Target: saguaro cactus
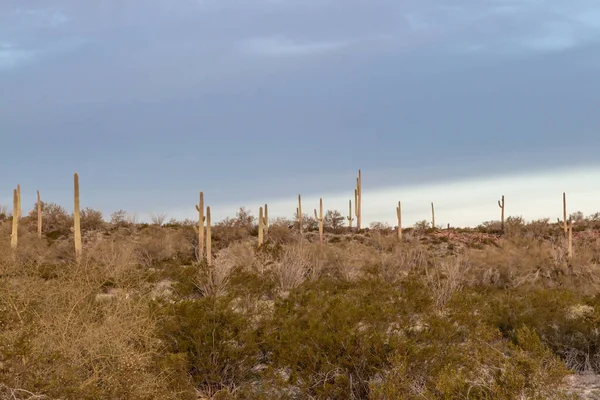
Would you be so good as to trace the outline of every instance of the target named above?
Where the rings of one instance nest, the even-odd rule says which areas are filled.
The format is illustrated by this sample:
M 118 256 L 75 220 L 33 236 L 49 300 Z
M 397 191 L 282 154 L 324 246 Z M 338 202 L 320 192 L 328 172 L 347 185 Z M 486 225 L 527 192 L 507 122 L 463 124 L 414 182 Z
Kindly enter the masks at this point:
M 401 206 L 401 202 L 399 200 L 398 202 L 398 206 L 396 207 L 397 217 L 397 231 L 398 239 L 402 240 L 402 218 L 401 214 L 402 214 Z
M 80 221 L 80 203 L 79 182 L 78 173 L 75 173 L 74 176 L 74 243 L 76 260 L 79 264 L 80 260 L 81 262 L 82 246 L 81 228 Z
M 352 203 L 350 198 L 349 201 L 349 213 L 347 217 L 345 218 L 348 220 L 349 224 L 350 231 L 352 228 L 352 223 L 354 220 L 354 218 L 352 216 Z
M 21 191 L 20 184 L 18 184 L 17 187 L 17 193 L 18 211 L 18 218 L 19 220 L 22 216 L 21 201 Z
M 42 210 L 40 194 L 39 189 L 37 192 L 37 228 L 38 238 L 41 239 L 42 237 Z
M 436 228 L 435 219 L 435 215 L 434 204 L 435 203 L 431 202 L 431 208 L 432 224 L 432 228 L 434 229 Z
M 258 228 L 258 244 L 260 247 L 263 243 L 264 239 L 264 224 L 263 207 L 259 207 Z
M 18 233 L 19 211 L 19 204 L 18 189 L 14 189 L 13 194 L 13 212 L 11 240 L 11 249 L 16 250 L 18 243 Z
M 566 198 L 566 194 L 567 193 L 563 192 L 563 229 L 565 234 L 567 234 L 568 230 L 567 211 Z
M 498 205 L 501 210 L 501 228 L 502 232 L 504 232 L 505 220 L 505 199 L 504 195 L 502 195 L 501 200 L 498 201 Z
M 264 229 L 264 234 L 265 236 L 268 235 L 269 227 L 268 208 L 268 206 L 265 202 L 264 209 L 263 221 Z
M 198 261 L 202 260 L 204 256 L 204 222 L 206 218 L 204 214 L 204 196 L 202 190 L 199 194 L 199 203 L 195 207 L 199 214 L 198 221 L 198 226 L 197 230 L 198 236 Z
M 296 210 L 297 214 L 297 218 L 299 226 L 300 233 L 302 234 L 303 232 L 303 220 L 302 211 L 301 196 L 299 193 L 298 198 L 298 206 Z
M 206 255 L 207 263 L 210 267 L 212 264 L 212 246 L 211 221 L 211 217 L 210 206 L 206 206 Z
M 356 181 L 355 198 L 355 212 L 357 223 L 357 231 L 361 229 L 361 222 L 362 212 L 361 208 L 362 204 L 362 178 L 361 171 L 359 168 L 358 172 L 358 176 Z
M 573 222 L 571 218 L 569 218 L 568 223 L 568 245 L 567 254 L 569 258 L 571 258 L 573 254 L 573 241 L 572 232 Z
M 319 223 L 319 230 L 320 242 L 323 243 L 323 201 L 321 197 L 320 200 L 320 211 L 318 215 L 317 216 L 317 211 L 318 210 L 314 209 L 314 213 L 315 217 Z

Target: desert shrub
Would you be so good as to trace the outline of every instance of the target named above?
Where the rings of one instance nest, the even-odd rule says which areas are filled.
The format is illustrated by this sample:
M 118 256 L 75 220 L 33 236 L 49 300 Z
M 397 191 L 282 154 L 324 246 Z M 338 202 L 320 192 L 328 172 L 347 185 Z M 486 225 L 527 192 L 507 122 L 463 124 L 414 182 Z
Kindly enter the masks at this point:
M 600 321 L 600 296 L 592 297 L 583 296 L 579 292 L 560 289 L 536 289 L 521 289 L 473 295 L 469 298 L 468 302 L 482 304 L 481 314 L 486 321 L 499 329 L 506 337 L 514 339 L 516 330 L 523 325 L 535 330 L 550 349 L 567 361 L 569 367 L 581 372 L 586 371 L 600 372 L 600 333 L 597 328 Z
M 304 397 L 331 398 L 368 397 L 368 381 L 387 365 L 387 359 L 394 347 L 395 336 L 388 331 L 398 319 L 398 315 L 418 311 L 429 301 L 407 282 L 401 290 L 379 280 L 363 280 L 356 282 L 343 282 L 330 278 L 323 278 L 291 292 L 288 298 L 276 302 L 272 320 L 268 321 L 269 331 L 265 339 L 270 350 L 273 371 L 289 370 L 289 376 L 280 385 L 293 385 L 299 388 Z M 401 292 L 412 298 L 410 302 L 402 297 Z
M 123 228 L 131 226 L 133 223 L 132 219 L 129 217 L 126 211 L 121 209 L 114 212 L 110 214 L 110 224 L 114 227 L 119 228 Z
M 369 226 L 370 230 L 378 232 L 384 234 L 388 234 L 392 233 L 393 229 L 391 225 L 389 223 L 385 222 L 380 222 L 374 221 L 376 222 L 371 222 Z
M 54 398 L 76 398 L 85 399 L 108 398 L 174 398 L 173 393 L 167 392 L 169 371 L 156 371 L 155 357 L 159 356 L 162 347 L 157 335 L 155 321 L 143 296 L 125 295 L 113 301 L 98 303 L 96 295 L 102 292 L 103 286 L 110 278 L 105 275 L 106 269 L 94 268 L 90 265 L 67 265 L 56 271 L 54 279 L 48 280 L 22 273 L 11 280 L 5 279 L 0 280 L 0 362 L 0 380 L 10 387 L 22 388 Z
M 267 240 L 276 244 L 288 244 L 297 241 L 297 237 L 291 228 L 294 224 L 294 222 L 288 219 L 280 217 L 270 222 L 269 227 L 268 233 Z
M 48 203 L 42 202 L 43 228 L 46 237 L 53 239 L 57 239 L 63 237 L 68 237 L 73 226 L 73 219 L 71 215 L 69 215 L 63 207 L 54 203 Z
M 286 292 L 297 287 L 306 280 L 311 268 L 310 258 L 306 250 L 299 246 L 287 246 L 284 250 L 280 260 L 273 265 L 272 270 L 279 286 L 280 290 Z
M 197 235 L 194 234 L 193 228 L 187 227 L 184 229 L 171 229 L 155 226 L 149 226 L 137 235 L 137 250 L 139 259 L 141 264 L 148 267 L 152 266 L 156 266 L 161 263 L 175 262 L 180 263 L 192 263 L 196 258 Z
M 561 394 L 560 381 L 569 373 L 564 366 L 528 327 L 523 327 L 516 331 L 517 338 L 514 344 L 503 339 L 499 331 L 482 324 L 477 325 L 468 331 L 438 320 L 432 320 L 429 326 L 412 341 L 406 340 L 400 345 L 392 358 L 392 368 L 384 373 L 381 379 L 371 383 L 372 397 L 377 398 L 437 399 L 460 398 L 486 398 L 503 399 L 528 398 L 568 398 L 565 394 Z
M 236 312 L 230 307 L 231 299 L 227 297 L 208 297 L 203 299 L 183 301 L 173 304 L 165 304 L 161 310 L 162 332 L 163 339 L 168 346 L 167 357 L 181 356 L 185 359 L 186 371 L 195 387 L 207 396 L 223 396 L 214 398 L 229 398 L 236 388 L 256 376 L 251 367 L 261 361 L 260 341 L 262 336 L 261 329 L 248 329 L 251 323 L 249 314 Z
M 461 258 L 454 257 L 437 261 L 433 268 L 426 270 L 426 282 L 433 298 L 438 309 L 443 309 L 447 303 L 455 293 L 462 289 L 465 282 L 466 271 L 468 267 Z
M 346 218 L 343 216 L 339 210 L 327 210 L 323 216 L 323 220 L 324 230 L 328 232 L 336 233 L 340 233 L 343 227 Z
M 83 234 L 87 231 L 94 231 L 103 229 L 105 226 L 105 222 L 102 213 L 89 207 L 86 207 L 80 211 L 81 229 Z
M 227 248 L 220 251 L 214 258 L 210 266 L 204 263 L 199 266 L 198 275 L 195 280 L 195 284 L 201 292 L 203 296 L 220 296 L 224 294 L 231 275 L 236 266 L 236 262 L 235 258 L 231 256 L 228 248 Z
M 415 223 L 412 228 L 418 234 L 422 234 L 431 230 L 432 229 L 431 224 L 432 223 L 426 220 L 422 220 Z
M 475 228 L 478 231 L 482 233 L 493 234 L 497 234 L 502 233 L 502 226 L 501 221 L 494 220 L 492 221 L 487 221 L 482 223 Z

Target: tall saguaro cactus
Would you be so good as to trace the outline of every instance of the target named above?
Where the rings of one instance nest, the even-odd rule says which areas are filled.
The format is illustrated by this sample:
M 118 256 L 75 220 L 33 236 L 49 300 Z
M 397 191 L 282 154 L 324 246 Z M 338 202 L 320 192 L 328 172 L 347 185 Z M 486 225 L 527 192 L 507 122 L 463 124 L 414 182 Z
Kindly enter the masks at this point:
M 398 206 L 396 207 L 397 217 L 397 233 L 398 239 L 402 240 L 402 214 L 401 203 L 402 202 L 398 201 Z
M 206 257 L 208 266 L 212 266 L 212 244 L 211 221 L 211 217 L 210 206 L 207 206 L 206 209 Z
M 362 178 L 361 171 L 359 168 L 358 172 L 358 176 L 356 180 L 355 199 L 355 212 L 357 223 L 357 231 L 361 229 L 362 209 L 361 211 L 362 203 Z
M 296 210 L 297 214 L 297 218 L 299 226 L 300 234 L 304 233 L 303 232 L 303 220 L 302 211 L 301 196 L 299 193 L 298 198 L 298 206 Z
M 258 244 L 260 247 L 263 243 L 264 239 L 264 224 L 263 207 L 259 207 L 258 228 Z
M 265 236 L 268 235 L 269 227 L 268 208 L 268 204 L 265 204 L 264 207 L 263 223 L 264 227 L 264 234 Z
M 352 202 L 350 198 L 349 201 L 349 212 L 347 217 L 345 218 L 348 220 L 350 231 L 352 228 L 352 223 L 354 220 L 354 218 L 352 216 Z
M 314 209 L 314 213 L 315 217 L 319 223 L 319 229 L 320 243 L 323 243 L 323 201 L 321 197 L 320 200 L 320 211 L 318 215 L 316 209 Z
M 568 232 L 567 210 L 566 199 L 566 194 L 567 193 L 563 192 L 563 229 L 565 234 L 569 233 Z
M 81 261 L 82 249 L 81 224 L 80 226 L 80 203 L 79 180 L 78 173 L 75 173 L 74 176 L 74 243 L 76 260 L 78 263 Z
M 22 216 L 21 201 L 21 191 L 20 184 L 18 184 L 17 187 L 17 193 L 18 211 L 18 218 L 19 220 Z
M 11 249 L 16 250 L 18 243 L 18 235 L 19 209 L 19 202 L 18 189 L 14 189 L 13 194 L 13 212 L 11 240 Z
M 567 254 L 570 259 L 573 255 L 573 239 L 572 232 L 573 222 L 571 218 L 569 218 L 567 226 L 568 226 L 568 245 Z
M 37 192 L 37 228 L 38 238 L 41 239 L 42 237 L 42 208 L 40 194 L 39 189 Z
M 502 195 L 501 200 L 498 201 L 498 205 L 501 210 L 501 228 L 502 232 L 504 232 L 505 222 L 505 199 L 504 195 Z
M 204 195 L 202 191 L 199 194 L 199 203 L 195 207 L 198 212 L 198 226 L 197 230 L 198 236 L 198 261 L 202 260 L 204 256 L 204 222 L 206 218 L 204 214 Z
M 432 224 L 432 228 L 434 229 L 436 228 L 435 219 L 435 213 L 434 204 L 435 203 L 431 202 L 431 210 Z

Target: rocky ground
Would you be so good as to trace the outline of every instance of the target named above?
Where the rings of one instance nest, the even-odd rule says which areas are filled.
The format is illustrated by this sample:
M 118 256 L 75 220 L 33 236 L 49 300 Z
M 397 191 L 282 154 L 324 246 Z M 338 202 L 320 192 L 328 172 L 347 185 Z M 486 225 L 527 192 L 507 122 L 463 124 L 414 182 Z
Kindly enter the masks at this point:
M 572 375 L 566 378 L 566 384 L 569 394 L 573 394 L 577 395 L 584 400 L 600 400 L 600 375 L 592 374 L 578 374 L 576 375 Z

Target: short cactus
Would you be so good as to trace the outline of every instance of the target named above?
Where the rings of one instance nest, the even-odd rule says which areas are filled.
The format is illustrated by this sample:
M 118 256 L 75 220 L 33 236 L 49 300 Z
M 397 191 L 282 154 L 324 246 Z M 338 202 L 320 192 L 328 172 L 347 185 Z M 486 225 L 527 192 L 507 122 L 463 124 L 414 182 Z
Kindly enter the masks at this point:
M 345 218 L 348 220 L 349 224 L 350 231 L 352 228 L 352 223 L 354 220 L 354 218 L 352 216 L 352 203 L 350 198 L 349 201 L 349 213 L 347 217 Z

